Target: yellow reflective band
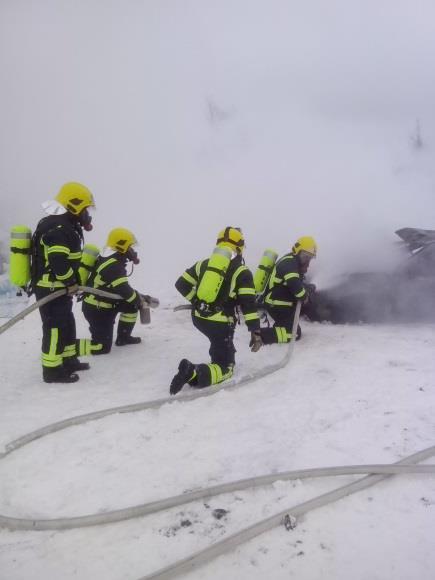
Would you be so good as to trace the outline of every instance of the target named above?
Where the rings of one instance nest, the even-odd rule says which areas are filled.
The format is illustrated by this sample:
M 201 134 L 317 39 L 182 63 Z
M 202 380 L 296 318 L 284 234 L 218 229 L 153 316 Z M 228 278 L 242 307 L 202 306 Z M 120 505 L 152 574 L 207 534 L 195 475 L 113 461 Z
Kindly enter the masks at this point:
M 244 317 L 245 321 L 248 321 L 255 320 L 259 319 L 258 313 L 256 311 L 255 313 L 245 314 Z
M 73 260 L 80 260 L 82 256 L 82 252 L 70 252 L 68 258 L 68 259 Z
M 293 302 L 289 302 L 280 300 L 274 300 L 268 297 L 266 297 L 265 302 L 271 305 L 272 306 L 278 306 L 291 307 L 293 306 Z
M 238 292 L 240 296 L 241 295 L 255 295 L 255 289 L 253 288 L 240 288 Z
M 306 293 L 305 289 L 302 289 L 300 292 L 295 295 L 298 299 L 299 298 L 303 297 Z
M 51 246 L 47 247 L 47 254 L 56 253 L 63 253 L 68 255 L 70 252 L 69 248 L 68 248 L 64 246 L 58 246 L 54 245 L 56 246 Z
M 37 287 L 50 288 L 65 288 L 65 286 L 62 282 L 58 281 L 51 281 L 48 279 L 48 275 L 44 275 L 42 279 L 41 280 L 37 282 Z M 47 278 L 44 277 L 47 276 Z
M 72 268 L 70 267 L 68 271 L 64 274 L 63 275 L 57 274 L 56 277 L 59 281 L 65 280 L 73 276 L 74 272 Z
M 201 315 L 196 309 L 193 314 L 198 318 L 209 320 L 215 322 L 231 324 L 233 324 L 234 320 L 234 318 L 226 315 L 221 312 L 219 312 L 211 316 L 201 316 Z
M 124 283 L 128 282 L 128 278 L 126 277 L 122 277 L 117 279 L 110 284 L 111 287 L 116 287 Z
M 186 280 L 188 282 L 193 285 L 196 285 L 197 281 L 196 279 L 191 276 L 187 271 L 183 273 L 182 278 Z
M 137 319 L 138 315 L 137 313 L 133 314 L 127 313 L 122 313 L 120 316 L 120 321 L 131 324 L 135 324 L 135 323 Z
M 104 269 L 110 265 L 117 262 L 115 258 L 111 258 L 102 264 L 98 267 L 97 272 L 99 273 Z
M 130 303 L 134 301 L 137 297 L 137 295 L 135 291 L 134 291 L 130 298 L 126 299 L 126 301 Z
M 232 278 L 230 287 L 229 296 L 230 298 L 234 298 L 236 296 L 235 289 L 236 284 L 238 276 L 240 275 L 240 273 L 247 269 L 246 266 L 241 265 L 237 269 L 234 273 Z
M 289 273 L 284 276 L 284 280 L 288 280 L 294 278 L 300 278 L 300 275 L 297 273 L 292 272 L 290 273 Z
M 198 261 L 195 265 L 195 271 L 198 278 L 199 278 L 202 264 L 203 263 L 203 259 L 202 261 Z
M 102 301 L 100 301 L 96 300 L 95 296 L 91 294 L 85 298 L 84 301 L 89 304 L 98 308 L 110 309 L 115 308 L 116 305 Z
M 189 301 L 191 301 L 194 297 L 196 293 L 196 291 L 194 288 L 184 297 Z
M 65 346 L 64 350 L 62 354 L 62 357 L 65 358 L 76 356 L 76 348 L 75 344 L 73 344 Z

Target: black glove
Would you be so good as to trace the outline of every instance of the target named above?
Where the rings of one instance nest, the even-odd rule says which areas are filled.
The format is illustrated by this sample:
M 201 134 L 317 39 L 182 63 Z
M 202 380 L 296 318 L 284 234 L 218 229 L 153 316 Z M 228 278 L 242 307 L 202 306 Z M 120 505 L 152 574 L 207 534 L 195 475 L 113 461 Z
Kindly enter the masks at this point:
M 251 339 L 249 345 L 251 349 L 251 352 L 256 352 L 263 346 L 263 342 L 261 336 L 261 332 L 260 330 L 256 330 L 251 332 Z

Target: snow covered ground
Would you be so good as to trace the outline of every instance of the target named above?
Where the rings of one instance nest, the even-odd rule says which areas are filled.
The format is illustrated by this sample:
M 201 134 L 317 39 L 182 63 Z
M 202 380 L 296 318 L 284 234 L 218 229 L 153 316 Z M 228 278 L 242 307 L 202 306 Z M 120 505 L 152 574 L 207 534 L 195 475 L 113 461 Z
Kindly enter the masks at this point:
M 304 338 L 295 348 L 290 364 L 285 369 L 257 382 L 195 401 L 168 404 L 159 409 L 112 416 L 68 429 L 36 441 L 0 461 L 0 514 L 18 517 L 50 518 L 108 511 L 175 495 L 189 490 L 261 474 L 307 467 L 392 462 L 434 444 L 435 326 L 336 326 L 303 322 Z M 305 515 L 292 532 L 280 527 L 266 533 L 183 578 L 195 580 L 257 580 L 269 579 L 378 580 L 432 580 L 435 576 L 434 530 L 435 514 L 435 477 L 428 475 L 393 477 L 367 490 Z M 6 580 L 42 579 L 135 580 L 196 551 L 256 521 L 355 479 L 343 477 L 278 483 L 262 488 L 229 494 L 117 524 L 58 532 L 16 532 L 0 529 L 0 578 Z M 207 361 L 207 341 L 192 327 L 187 312 L 172 313 L 177 298 L 170 296 L 154 314 L 151 325 L 136 328 L 143 344 L 114 350 L 110 356 L 93 358 L 91 370 L 81 375 L 80 383 L 69 386 L 43 384 L 40 377 L 39 358 L 40 323 L 36 312 L 1 336 L 2 365 L 1 370 L 0 450 L 13 439 L 52 422 L 99 409 L 165 397 L 180 357 L 187 356 L 195 362 Z M 249 353 L 247 330 L 243 326 L 237 330 L 237 377 L 283 358 L 284 347 L 266 347 L 256 354 Z M 219 521 L 211 512 L 218 507 L 228 511 Z M 80 335 L 88 335 L 79 312 L 77 318 Z

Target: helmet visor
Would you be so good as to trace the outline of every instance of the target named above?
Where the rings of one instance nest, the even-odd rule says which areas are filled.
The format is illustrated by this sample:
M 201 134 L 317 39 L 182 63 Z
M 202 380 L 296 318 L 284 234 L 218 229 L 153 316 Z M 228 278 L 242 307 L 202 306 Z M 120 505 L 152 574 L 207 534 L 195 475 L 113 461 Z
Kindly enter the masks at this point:
M 298 254 L 301 264 L 306 265 L 308 265 L 313 258 L 315 258 L 315 254 L 312 253 L 305 250 L 300 250 Z

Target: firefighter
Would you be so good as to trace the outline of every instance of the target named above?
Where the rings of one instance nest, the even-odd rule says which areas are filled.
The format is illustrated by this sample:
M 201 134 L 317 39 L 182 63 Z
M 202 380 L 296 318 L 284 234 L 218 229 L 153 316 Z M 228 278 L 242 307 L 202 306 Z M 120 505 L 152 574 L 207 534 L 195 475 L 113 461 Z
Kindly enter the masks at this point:
M 263 306 L 274 321 L 273 327 L 261 329 L 261 337 L 263 344 L 288 343 L 292 338 L 292 330 L 297 301 L 307 301 L 309 285 L 304 284 L 303 280 L 312 259 L 316 257 L 317 247 L 315 240 L 311 237 L 305 236 L 298 239 L 292 248 L 291 252 L 284 255 L 277 261 L 268 280 L 263 300 Z M 301 329 L 298 325 L 297 340 L 301 337 Z
M 118 314 L 120 315 L 117 327 L 117 337 L 115 342 L 116 346 L 122 346 L 141 343 L 141 338 L 132 336 L 132 331 L 136 322 L 141 301 L 141 295 L 132 288 L 128 282 L 127 271 L 127 263 L 139 264 L 139 258 L 133 246 L 138 242 L 133 233 L 126 228 L 115 228 L 109 232 L 106 247 L 114 251 L 105 257 L 100 256 L 97 260 L 88 280 L 88 286 L 100 289 L 122 296 L 122 300 L 103 298 L 90 294 L 85 294 L 82 309 L 85 317 L 89 324 L 91 339 L 80 339 L 78 346 L 78 354 L 91 354 L 96 355 L 110 353 L 112 346 L 115 320 Z
M 173 377 L 170 387 L 170 395 L 176 395 L 186 383 L 193 387 L 200 388 L 219 383 L 231 377 L 235 363 L 235 349 L 233 341 L 236 321 L 236 307 L 240 306 L 248 329 L 251 333 L 250 347 L 254 353 L 261 347 L 260 326 L 255 299 L 255 291 L 252 273 L 244 264 L 242 254 L 244 247 L 243 233 L 237 228 L 227 227 L 219 233 L 215 250 L 210 259 L 200 260 L 185 271 L 175 284 L 176 289 L 188 300 L 192 303 L 192 317 L 193 325 L 210 340 L 210 353 L 211 363 L 194 364 L 186 359 L 182 359 L 179 365 L 177 374 Z M 203 297 L 208 298 L 204 302 Z
M 80 380 L 77 371 L 89 369 L 89 364 L 79 361 L 76 352 L 76 329 L 74 316 L 72 311 L 73 295 L 77 292 L 79 280 L 78 274 L 83 246 L 83 230 L 90 231 L 92 227 L 89 208 L 95 207 L 93 196 L 87 187 L 79 183 L 70 182 L 63 185 L 56 197 L 56 210 L 54 214 L 43 218 L 38 224 L 32 239 L 32 267 L 31 284 L 37 300 L 44 298 L 52 292 L 66 287 L 68 293 L 40 307 L 43 331 L 42 344 L 42 358 L 43 380 L 49 383 L 72 383 Z

